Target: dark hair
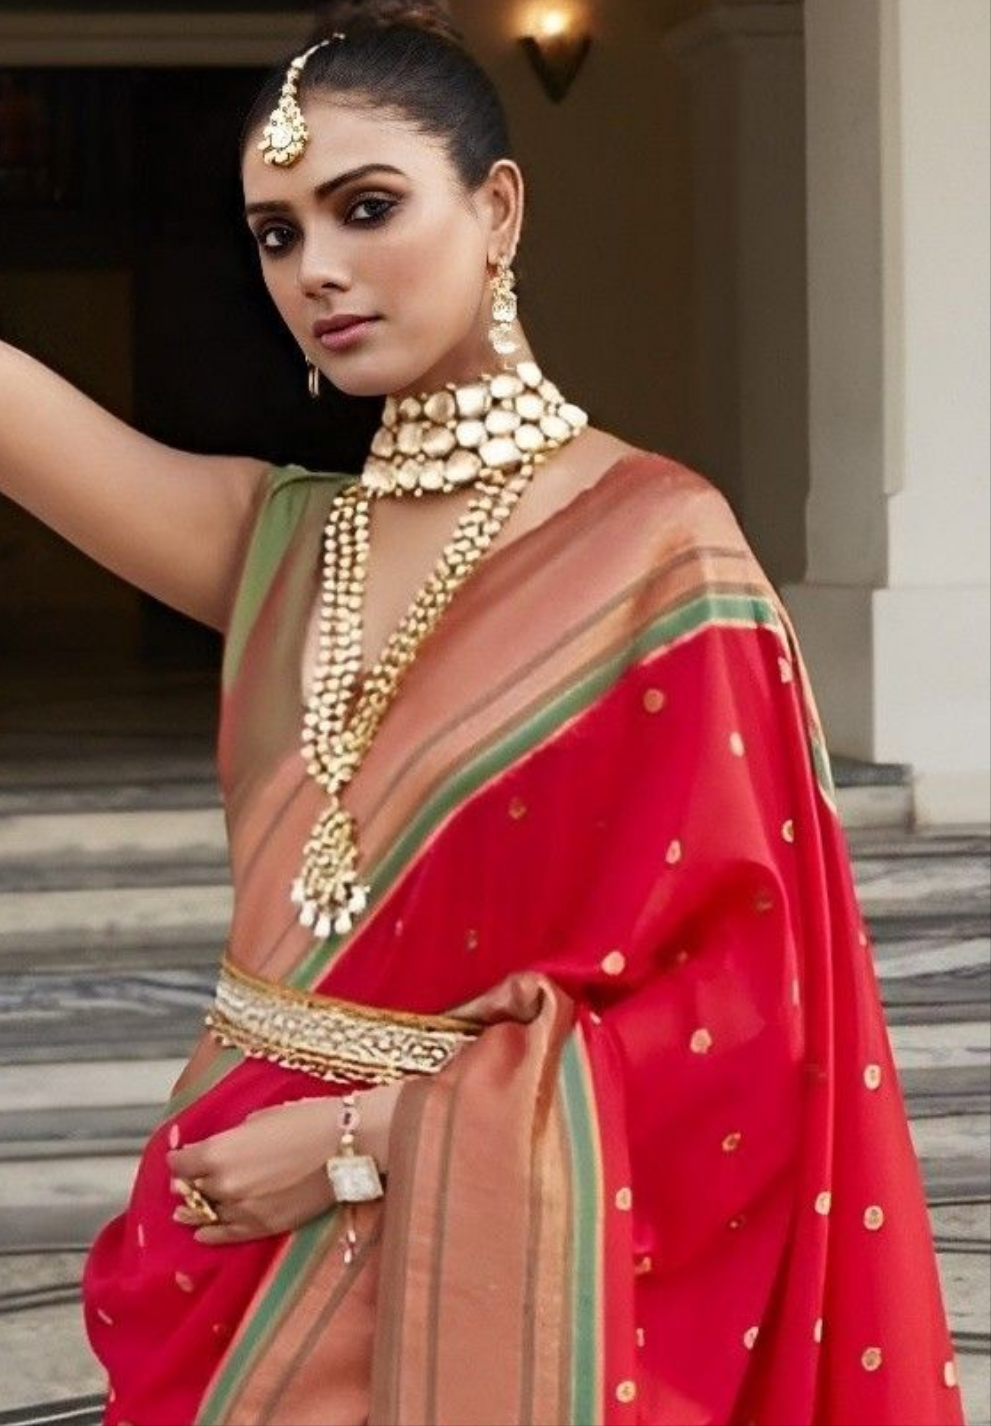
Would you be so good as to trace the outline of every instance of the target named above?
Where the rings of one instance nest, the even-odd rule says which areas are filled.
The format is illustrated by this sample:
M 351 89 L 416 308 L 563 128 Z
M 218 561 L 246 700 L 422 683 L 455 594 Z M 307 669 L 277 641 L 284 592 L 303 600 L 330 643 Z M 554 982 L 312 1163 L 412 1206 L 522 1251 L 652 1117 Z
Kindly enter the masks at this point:
M 506 113 L 492 79 L 466 50 L 461 35 L 438 0 L 331 0 L 321 6 L 321 26 L 294 54 L 339 30 L 347 39 L 319 48 L 306 62 L 299 88 L 299 102 L 315 92 L 352 96 L 358 105 L 398 112 L 426 134 L 442 141 L 465 189 L 473 192 L 484 180 L 495 160 L 513 157 Z M 250 136 L 265 122 L 278 100 L 292 53 L 267 78 L 246 119 L 242 136 L 242 155 Z

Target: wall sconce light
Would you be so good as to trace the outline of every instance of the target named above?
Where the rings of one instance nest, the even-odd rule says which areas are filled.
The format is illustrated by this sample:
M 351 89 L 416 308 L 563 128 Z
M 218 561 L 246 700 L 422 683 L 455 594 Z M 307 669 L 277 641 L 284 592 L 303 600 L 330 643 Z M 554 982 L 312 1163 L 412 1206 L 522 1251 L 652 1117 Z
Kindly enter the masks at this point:
M 592 39 L 589 33 L 580 29 L 572 11 L 560 5 L 551 4 L 540 13 L 533 32 L 522 37 L 519 42 L 523 46 L 549 97 L 556 103 L 563 100 L 577 75 L 591 47 Z

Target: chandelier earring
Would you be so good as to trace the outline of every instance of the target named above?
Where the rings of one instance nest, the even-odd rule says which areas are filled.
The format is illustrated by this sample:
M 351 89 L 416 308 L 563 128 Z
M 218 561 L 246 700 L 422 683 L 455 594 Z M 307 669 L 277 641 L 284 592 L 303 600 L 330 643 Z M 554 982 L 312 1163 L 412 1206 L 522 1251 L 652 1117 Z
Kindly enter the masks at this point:
M 310 397 L 314 399 L 319 399 L 321 392 L 321 376 L 320 369 L 314 364 L 307 360 L 308 376 L 308 388 Z
M 519 350 L 519 343 L 513 328 L 518 312 L 518 301 L 515 289 L 515 277 L 509 258 L 504 254 L 498 258 L 498 270 L 492 281 L 493 300 L 492 305 L 492 325 L 488 338 L 496 352 L 500 357 L 510 357 Z

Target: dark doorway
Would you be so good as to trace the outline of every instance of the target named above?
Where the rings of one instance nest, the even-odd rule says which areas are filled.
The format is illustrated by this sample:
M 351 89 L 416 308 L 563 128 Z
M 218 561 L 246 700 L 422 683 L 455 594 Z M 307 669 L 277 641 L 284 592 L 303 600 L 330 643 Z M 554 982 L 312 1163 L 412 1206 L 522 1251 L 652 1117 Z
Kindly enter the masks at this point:
M 257 256 L 242 216 L 238 153 L 241 125 L 263 75 L 260 71 L 215 69 L 90 70 L 0 71 L 0 102 L 17 143 L 0 144 L 0 267 L 10 278 L 19 269 L 128 268 L 132 283 L 132 422 L 158 439 L 188 450 L 247 455 L 329 471 L 358 469 L 378 417 L 379 402 L 350 400 L 328 391 L 318 404 L 308 398 L 303 357 L 272 307 L 259 274 Z M 214 664 L 220 651 L 217 635 L 149 598 L 142 597 L 142 660 L 150 664 Z

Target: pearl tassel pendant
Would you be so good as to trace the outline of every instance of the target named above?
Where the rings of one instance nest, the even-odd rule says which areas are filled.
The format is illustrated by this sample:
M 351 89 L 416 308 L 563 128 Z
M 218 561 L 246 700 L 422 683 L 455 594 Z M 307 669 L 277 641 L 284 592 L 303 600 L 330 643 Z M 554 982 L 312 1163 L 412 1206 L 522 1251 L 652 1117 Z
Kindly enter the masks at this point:
M 366 909 L 370 888 L 360 883 L 356 874 L 357 840 L 354 820 L 334 796 L 330 806 L 320 817 L 304 850 L 305 872 L 292 883 L 291 901 L 300 907 L 299 920 L 304 926 L 312 927 L 317 938 L 324 939 L 331 933 L 345 934 L 353 928 L 354 920 Z
M 340 793 L 355 774 L 419 648 L 500 531 L 541 463 L 583 430 L 588 419 L 582 409 L 566 402 L 534 363 L 521 363 L 515 372 L 485 376 L 468 386 L 406 399 L 401 409 L 390 399 L 362 479 L 344 487 L 333 499 L 325 527 L 317 663 L 302 727 L 302 753 L 309 773 L 330 797 L 305 844 L 302 870 L 290 885 L 290 902 L 298 908 L 298 920 L 319 939 L 349 933 L 370 902 L 371 889 L 357 873 L 359 851 L 355 819 L 341 803 Z M 371 499 L 407 493 L 443 492 L 471 482 L 477 490 L 434 569 L 358 690 L 357 681 L 362 665 L 362 614 L 369 545 Z M 407 424 L 400 443 L 395 440 L 391 426 L 399 409 Z M 432 463 L 425 458 L 420 441 L 439 452 Z M 381 478 L 388 463 L 398 469 L 398 479 Z

